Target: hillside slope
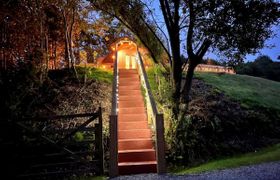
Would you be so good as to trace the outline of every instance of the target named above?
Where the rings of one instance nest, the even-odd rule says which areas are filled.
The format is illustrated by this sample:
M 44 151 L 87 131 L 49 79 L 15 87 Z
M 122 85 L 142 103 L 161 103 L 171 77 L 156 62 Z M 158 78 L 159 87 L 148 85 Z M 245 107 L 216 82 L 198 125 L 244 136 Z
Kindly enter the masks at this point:
M 261 148 L 276 144 L 280 142 L 280 111 L 277 106 L 279 102 L 279 84 L 272 81 L 247 76 L 200 73 L 196 73 L 193 83 L 191 94 L 191 98 L 187 115 L 178 121 L 172 116 L 172 93 L 167 81 L 164 77 L 167 73 L 160 68 L 148 69 L 149 79 L 154 96 L 158 106 L 159 111 L 164 113 L 165 125 L 165 138 L 167 146 L 167 154 L 169 163 L 177 165 L 181 164 L 192 166 L 215 159 L 248 152 L 253 152 Z
M 203 81 L 212 86 L 223 92 L 232 99 L 241 102 L 242 105 L 246 107 L 257 106 L 276 109 L 280 111 L 280 82 L 273 81 L 261 78 L 244 75 L 214 74 L 216 73 L 196 73 L 196 77 L 203 80 Z
M 183 149 L 186 151 L 184 156 L 188 157 L 186 161 L 195 163 L 223 156 L 229 156 L 240 153 L 251 152 L 263 147 L 280 142 L 280 111 L 278 106 L 280 98 L 279 91 L 280 87 L 280 83 L 263 79 L 246 76 L 221 74 L 203 73 L 197 73 L 193 83 L 191 98 L 187 120 L 190 122 L 186 125 L 187 133 L 185 136 L 189 144 Z M 178 134 L 185 134 L 182 132 L 179 128 Z

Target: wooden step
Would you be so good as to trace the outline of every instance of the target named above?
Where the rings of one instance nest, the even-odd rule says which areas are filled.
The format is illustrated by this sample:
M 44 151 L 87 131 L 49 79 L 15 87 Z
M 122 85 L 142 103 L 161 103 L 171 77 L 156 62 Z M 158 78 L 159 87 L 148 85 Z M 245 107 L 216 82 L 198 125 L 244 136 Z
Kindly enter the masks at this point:
M 136 174 L 145 173 L 156 173 L 156 169 L 157 164 L 156 161 L 145 161 L 143 162 L 126 162 L 118 163 L 119 174 L 122 175 Z
M 118 111 L 120 115 L 123 114 L 139 114 L 146 113 L 145 108 L 143 107 L 135 107 L 131 108 L 119 108 L 119 111 Z
M 119 91 L 126 90 L 140 90 L 141 88 L 140 84 L 130 84 L 132 85 L 120 86 L 119 87 Z
M 137 150 L 130 150 L 118 151 L 118 162 L 132 162 L 149 161 L 156 161 L 156 157 L 155 150 L 153 149 L 141 149 Z
M 118 126 L 119 130 L 124 130 L 135 129 L 136 127 L 140 129 L 143 129 L 148 128 L 148 124 L 147 121 L 143 120 L 139 121 L 126 122 L 122 120 L 120 120 Z
M 139 72 L 135 69 L 119 69 L 119 73 L 137 73 Z
M 139 76 L 137 72 L 136 73 L 132 72 L 134 73 L 125 72 L 121 72 L 123 73 L 119 73 L 119 77 L 122 77 L 120 78 L 125 77 L 134 77 L 139 78 Z
M 130 101 L 119 101 L 118 107 L 121 108 L 127 108 L 132 107 L 130 108 L 135 107 L 144 107 L 144 101 L 142 100 L 138 101 L 140 100 L 134 101 L 133 99 Z
M 141 91 L 142 90 L 121 90 L 123 91 L 119 91 L 118 95 L 119 93 L 119 96 L 123 95 L 128 96 L 132 95 L 133 96 L 139 95 L 137 96 L 142 96 Z
M 138 95 L 132 95 L 128 96 L 126 95 L 123 95 L 119 96 L 119 101 L 129 101 L 133 100 L 138 101 L 143 100 L 143 97 Z
M 124 86 L 138 85 L 141 86 L 141 82 L 138 80 L 136 81 L 125 81 L 119 82 L 119 87 Z
M 133 122 L 146 121 L 147 123 L 147 117 L 146 113 L 132 114 L 121 114 L 123 113 L 119 114 L 118 119 L 119 122 Z
M 120 140 L 123 139 L 132 139 L 147 138 L 151 138 L 152 134 L 150 129 L 130 129 L 128 130 L 119 130 L 118 133 L 118 137 Z M 137 128 L 136 126 L 135 128 Z
M 146 112 L 145 106 L 144 99 L 142 95 L 140 78 L 137 70 L 125 69 L 119 69 L 118 98 L 118 166 L 120 175 L 128 174 L 147 173 L 155 173 L 157 169 L 156 156 L 153 143 L 151 130 L 149 129 Z
M 129 150 L 146 149 L 152 149 L 153 147 L 152 139 L 150 138 L 142 138 L 138 139 L 122 139 L 118 140 L 118 150 Z
M 119 80 L 120 82 L 123 81 L 129 81 L 134 80 L 135 81 L 139 81 L 139 77 L 137 76 L 119 76 Z
M 139 77 L 119 77 L 119 83 L 128 82 L 130 82 L 139 81 Z

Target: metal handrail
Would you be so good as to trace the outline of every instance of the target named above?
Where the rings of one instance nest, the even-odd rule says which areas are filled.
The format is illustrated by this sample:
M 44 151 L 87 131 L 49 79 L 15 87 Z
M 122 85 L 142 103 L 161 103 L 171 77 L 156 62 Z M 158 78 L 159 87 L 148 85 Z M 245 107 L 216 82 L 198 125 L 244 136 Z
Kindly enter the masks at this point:
M 140 74 L 141 80 L 143 84 L 147 91 L 147 96 L 149 103 L 146 103 L 151 105 L 152 112 L 153 112 L 152 114 L 155 120 L 156 115 L 159 114 L 157 109 L 155 101 L 153 97 L 150 85 L 148 81 L 148 77 L 144 67 L 143 61 L 141 55 L 139 51 L 137 51 L 137 53 L 139 60 L 138 62 L 140 70 Z
M 164 127 L 163 114 L 159 114 L 156 105 L 155 100 L 154 100 L 148 79 L 143 62 L 140 52 L 139 52 L 137 48 L 138 62 L 139 67 L 138 70 L 140 75 L 141 81 L 146 90 L 147 106 L 150 105 L 152 110 L 152 116 L 153 124 L 155 128 L 156 136 L 156 149 L 157 167 L 157 171 L 159 174 L 164 173 L 166 173 L 165 151 L 164 138 Z M 149 117 L 149 112 L 148 115 Z

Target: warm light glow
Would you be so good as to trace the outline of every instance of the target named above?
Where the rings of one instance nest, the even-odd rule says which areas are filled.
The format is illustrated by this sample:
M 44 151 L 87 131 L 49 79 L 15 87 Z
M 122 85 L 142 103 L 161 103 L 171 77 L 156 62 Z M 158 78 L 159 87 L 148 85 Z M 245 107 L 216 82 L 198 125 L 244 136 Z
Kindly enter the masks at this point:
M 107 67 L 104 65 L 101 67 L 104 69 Z
M 112 58 L 115 59 L 115 55 L 112 55 Z
M 115 49 L 116 48 L 112 47 L 112 50 L 115 51 Z

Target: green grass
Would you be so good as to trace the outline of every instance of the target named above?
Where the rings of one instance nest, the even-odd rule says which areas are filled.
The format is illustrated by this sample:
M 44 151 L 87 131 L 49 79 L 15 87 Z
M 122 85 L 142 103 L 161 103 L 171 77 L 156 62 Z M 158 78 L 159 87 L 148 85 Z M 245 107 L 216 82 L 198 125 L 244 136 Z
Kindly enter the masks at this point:
M 222 91 L 231 98 L 240 102 L 243 106 L 248 107 L 257 106 L 269 108 L 273 108 L 279 110 L 280 110 L 280 83 L 278 82 L 265 79 L 261 78 L 244 75 L 237 75 L 223 74 L 195 72 L 195 77 L 204 80 L 206 83 L 211 85 L 221 91 Z
M 76 67 L 78 73 L 81 78 L 84 78 L 84 75 L 86 75 L 86 78 L 89 79 L 94 79 L 101 82 L 109 83 L 111 84 L 113 80 L 113 72 L 109 70 L 99 69 L 101 68 L 87 67 Z
M 278 144 L 271 147 L 265 148 L 257 152 L 249 153 L 241 155 L 223 159 L 212 161 L 211 162 L 194 167 L 189 168 L 181 167 L 174 168 L 171 172 L 177 174 L 190 174 L 199 173 L 207 171 L 217 170 L 222 169 L 231 168 L 248 165 L 257 164 L 265 162 L 270 162 L 280 160 L 280 144 Z

